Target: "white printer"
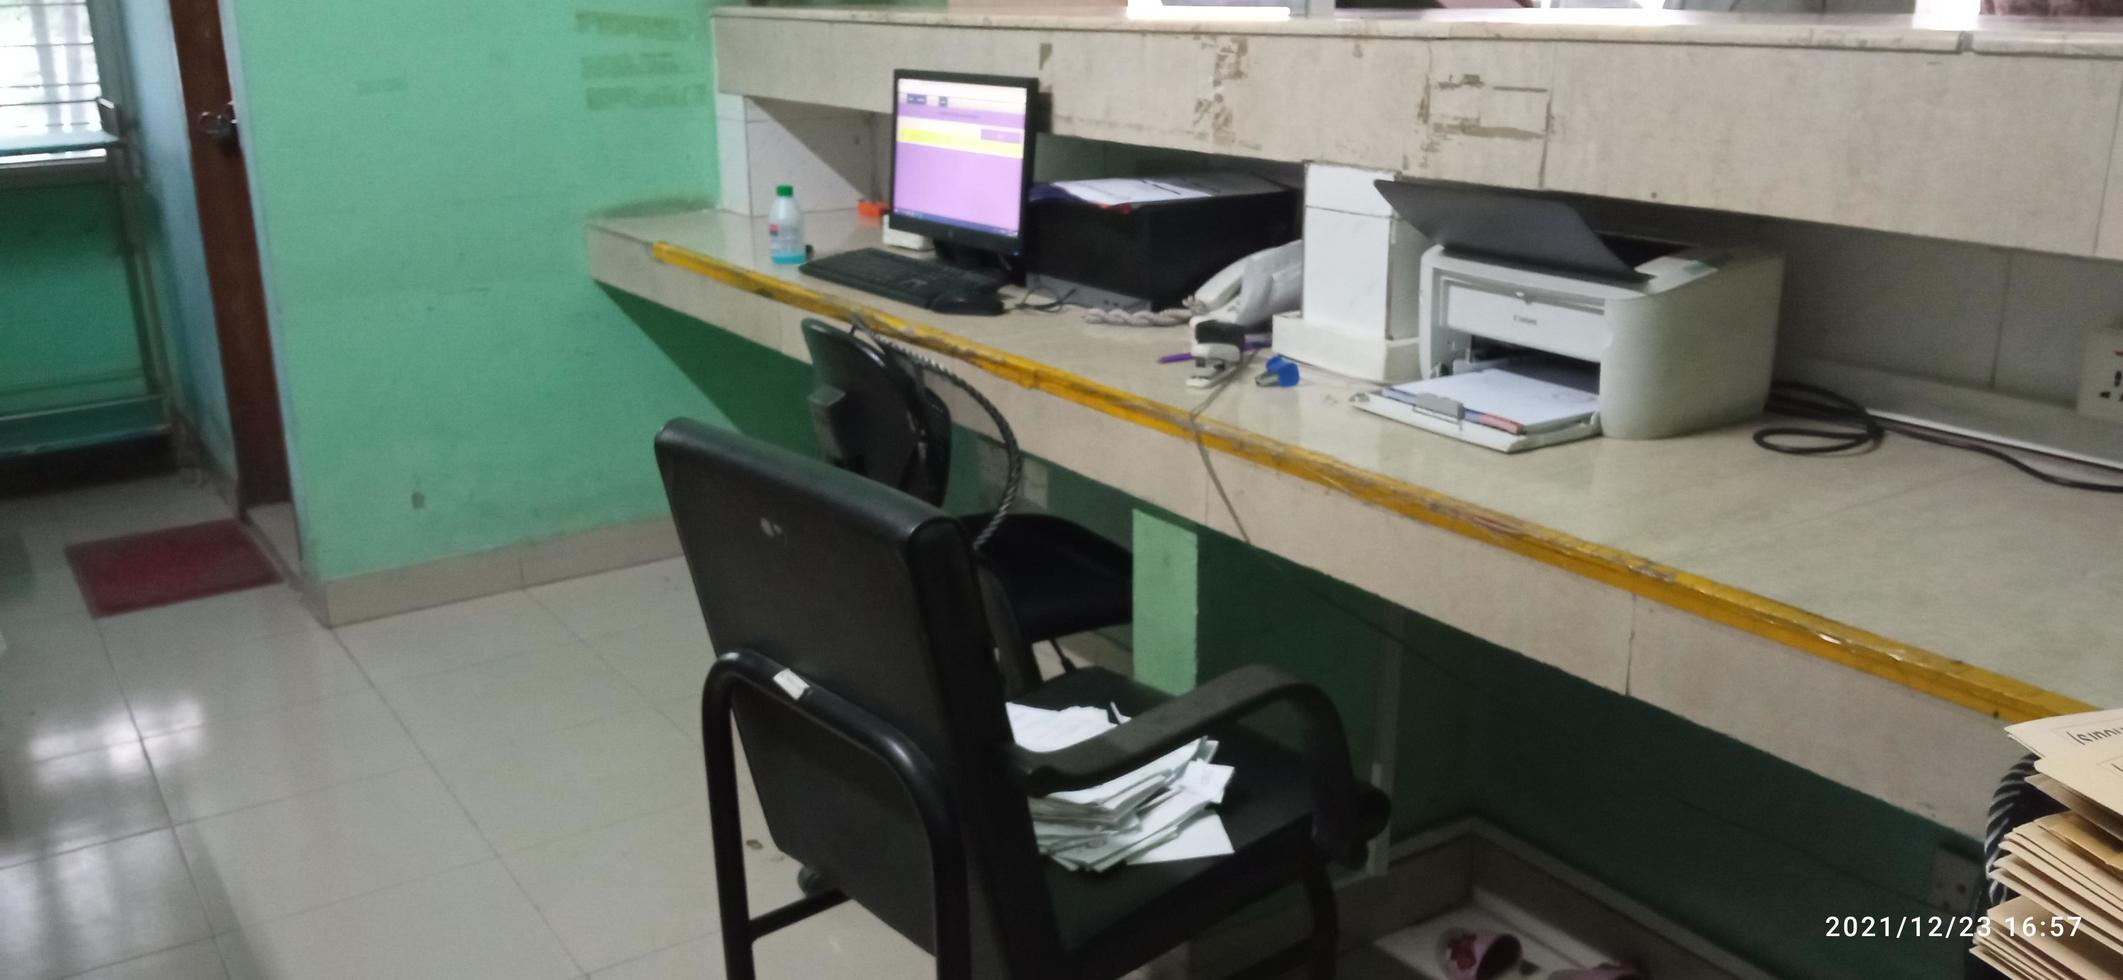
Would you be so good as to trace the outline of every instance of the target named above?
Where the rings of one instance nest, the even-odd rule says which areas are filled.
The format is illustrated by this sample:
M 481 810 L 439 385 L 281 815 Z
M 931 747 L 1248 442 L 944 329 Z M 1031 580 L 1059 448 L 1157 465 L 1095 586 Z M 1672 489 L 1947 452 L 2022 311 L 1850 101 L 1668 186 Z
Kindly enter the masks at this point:
M 1421 261 L 1418 316 L 1423 380 L 1386 389 L 1357 402 L 1365 410 L 1507 452 L 1599 435 L 1638 440 L 1676 436 L 1755 417 L 1763 408 L 1771 378 L 1782 275 L 1782 258 L 1755 246 L 1699 247 L 1596 234 L 1574 208 L 1559 200 L 1488 189 L 1381 181 L 1376 186 L 1398 213 L 1434 242 Z

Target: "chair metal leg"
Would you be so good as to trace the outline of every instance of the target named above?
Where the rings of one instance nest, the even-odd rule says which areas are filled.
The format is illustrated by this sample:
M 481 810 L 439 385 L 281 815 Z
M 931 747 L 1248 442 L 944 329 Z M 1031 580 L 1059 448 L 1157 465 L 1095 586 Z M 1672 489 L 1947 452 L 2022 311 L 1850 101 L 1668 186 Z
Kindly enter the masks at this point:
M 1310 977 L 1314 980 L 1331 980 L 1335 977 L 1338 954 L 1339 924 L 1337 899 L 1324 865 L 1315 865 L 1304 875 L 1303 884 L 1311 914 L 1313 930 L 1310 940 Z
M 716 873 L 719 910 L 725 962 L 725 980 L 757 980 L 752 949 L 754 936 L 750 921 L 734 768 L 735 762 L 729 705 L 730 689 L 710 684 L 703 695 L 702 716 L 711 841 Z
M 724 938 L 725 980 L 757 980 L 752 945 L 759 937 L 847 900 L 837 889 L 811 894 L 753 920 L 749 915 L 736 789 L 732 713 L 733 693 L 742 686 L 837 735 L 891 769 L 919 815 L 928 844 L 932 890 L 936 968 L 939 980 L 972 980 L 969 896 L 959 817 L 949 788 L 921 750 L 896 729 L 823 688 L 806 688 L 802 695 L 787 692 L 776 679 L 786 671 L 769 659 L 746 650 L 721 653 L 704 684 L 701 713 L 719 908 Z M 812 885 L 824 883 L 814 874 Z
M 755 941 L 783 928 L 792 925 L 845 902 L 847 897 L 838 890 L 829 890 L 813 895 L 806 895 L 792 902 L 762 914 L 748 923 L 750 938 Z
M 727 980 L 757 980 L 752 945 L 761 937 L 846 901 L 846 897 L 810 868 L 799 870 L 799 887 L 804 897 L 751 919 L 746 891 L 740 810 L 737 804 L 729 717 L 726 711 L 713 718 L 717 703 L 710 697 L 703 702 L 703 726 L 709 799 L 711 840 L 714 854 Z

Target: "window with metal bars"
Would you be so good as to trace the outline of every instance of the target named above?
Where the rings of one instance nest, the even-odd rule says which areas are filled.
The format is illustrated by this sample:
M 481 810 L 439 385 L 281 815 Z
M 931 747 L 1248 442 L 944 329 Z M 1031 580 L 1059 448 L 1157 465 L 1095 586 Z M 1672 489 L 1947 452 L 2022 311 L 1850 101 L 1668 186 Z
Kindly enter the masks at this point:
M 103 92 L 89 5 L 85 0 L 0 0 L 0 163 L 20 163 L 98 155 L 104 151 L 91 148 L 103 131 L 96 101 Z

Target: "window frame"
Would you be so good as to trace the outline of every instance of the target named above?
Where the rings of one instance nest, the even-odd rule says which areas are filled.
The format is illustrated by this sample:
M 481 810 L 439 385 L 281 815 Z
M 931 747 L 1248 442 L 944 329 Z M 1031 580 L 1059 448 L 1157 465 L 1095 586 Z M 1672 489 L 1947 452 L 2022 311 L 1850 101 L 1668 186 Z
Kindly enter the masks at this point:
M 51 159 L 22 160 L 0 155 L 0 191 L 107 181 L 116 174 L 114 157 L 131 133 L 106 133 L 113 140 L 94 155 Z M 100 97 L 119 107 L 120 130 L 130 129 L 124 110 L 131 102 L 130 79 L 123 54 L 125 47 L 124 26 L 115 0 L 86 0 L 85 6 L 89 22 Z

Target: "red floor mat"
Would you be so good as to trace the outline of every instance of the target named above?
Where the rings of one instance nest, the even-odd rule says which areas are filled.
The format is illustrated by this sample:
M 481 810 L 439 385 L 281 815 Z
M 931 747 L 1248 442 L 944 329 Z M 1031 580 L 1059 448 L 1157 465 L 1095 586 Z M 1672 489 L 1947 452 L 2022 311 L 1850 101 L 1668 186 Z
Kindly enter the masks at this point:
M 245 531 L 234 520 L 225 520 L 71 545 L 65 551 L 92 614 L 102 617 L 260 586 L 281 580 L 277 571 Z

